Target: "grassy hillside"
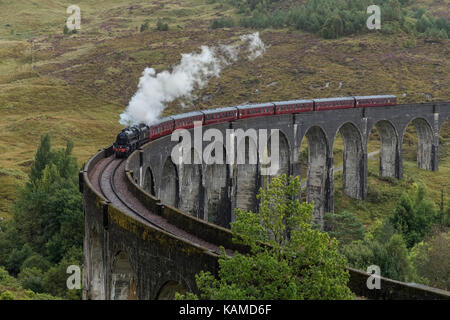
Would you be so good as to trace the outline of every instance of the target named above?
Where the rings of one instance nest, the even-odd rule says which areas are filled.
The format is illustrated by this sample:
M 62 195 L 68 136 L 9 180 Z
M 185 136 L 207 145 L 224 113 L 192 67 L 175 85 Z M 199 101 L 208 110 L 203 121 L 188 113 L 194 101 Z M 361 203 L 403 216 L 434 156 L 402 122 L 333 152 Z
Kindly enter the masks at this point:
M 209 29 L 212 20 L 223 16 L 236 15 L 236 9 L 231 6 L 205 0 L 171 1 L 130 1 L 120 0 L 98 1 L 26 0 L 20 1 L 0 0 L 0 111 L 3 116 L 0 120 L 0 146 L 4 151 L 0 163 L 0 217 L 10 217 L 9 207 L 16 194 L 16 187 L 24 181 L 41 133 L 50 132 L 55 144 L 63 146 L 67 137 L 75 141 L 75 153 L 81 165 L 98 149 L 110 144 L 121 127 L 118 122 L 119 116 L 136 90 L 138 79 L 145 67 L 151 66 L 158 72 L 169 68 L 180 61 L 180 54 L 197 50 L 202 45 L 213 45 L 236 42 L 240 35 L 255 31 L 239 28 Z M 261 31 L 261 38 L 268 47 L 264 56 L 251 62 L 240 61 L 224 69 L 220 78 L 213 78 L 208 85 L 197 93 L 198 99 L 189 109 L 210 108 L 241 103 L 286 99 L 391 93 L 396 94 L 401 102 L 450 100 L 449 84 L 449 39 L 431 43 L 417 37 L 414 47 L 409 44 L 412 36 L 404 33 L 389 35 L 374 33 L 331 40 L 325 40 L 310 34 L 287 29 Z M 405 181 L 393 183 L 376 178 L 376 160 L 370 162 L 369 190 L 383 191 L 391 196 L 410 185 L 410 179 L 422 179 L 429 187 L 445 185 L 449 177 L 449 156 L 441 159 L 440 174 L 425 172 L 415 169 L 413 160 L 405 162 Z M 337 210 L 347 207 L 357 212 L 364 223 L 369 224 L 387 212 L 390 201 L 368 204 L 346 199 L 336 187 L 336 206 Z M 72 3 L 81 7 L 82 28 L 76 35 L 63 35 L 63 28 L 67 16 L 66 9 Z M 447 1 L 420 1 L 415 4 L 429 8 L 432 12 L 445 17 Z M 158 18 L 169 24 L 169 31 L 155 31 Z M 186 111 L 173 102 L 166 110 L 166 114 Z M 342 140 L 335 143 L 337 166 L 342 153 Z M 139 33 L 140 25 L 149 22 L 149 30 Z M 369 152 L 378 147 L 375 141 Z M 433 198 L 440 191 L 432 190 Z M 443 135 L 448 135 L 449 129 L 445 129 Z

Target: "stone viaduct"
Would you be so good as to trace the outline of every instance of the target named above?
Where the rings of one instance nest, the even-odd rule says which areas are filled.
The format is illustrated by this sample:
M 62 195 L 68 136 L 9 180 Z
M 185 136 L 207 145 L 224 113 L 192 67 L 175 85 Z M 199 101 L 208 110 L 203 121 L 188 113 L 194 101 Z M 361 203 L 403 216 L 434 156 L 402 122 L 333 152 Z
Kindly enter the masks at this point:
M 80 189 L 84 195 L 85 229 L 84 299 L 162 299 L 173 298 L 175 291 L 197 291 L 194 276 L 201 270 L 217 271 L 218 246 L 222 245 L 228 250 L 243 250 L 232 243 L 228 224 L 234 219 L 234 208 L 253 210 L 257 208 L 256 194 L 258 189 L 265 186 L 271 178 L 261 174 L 261 166 L 252 164 L 194 164 L 176 165 L 172 162 L 171 152 L 178 143 L 167 136 L 144 145 L 123 162 L 113 159 L 111 147 L 100 151 L 86 165 L 80 176 Z M 280 172 L 300 176 L 300 145 L 305 138 L 308 142 L 308 153 L 306 199 L 315 203 L 315 221 L 322 226 L 324 212 L 333 212 L 334 185 L 333 160 L 333 143 L 339 131 L 344 141 L 343 168 L 343 192 L 353 198 L 364 200 L 367 195 L 368 180 L 367 145 L 372 128 L 377 127 L 381 141 L 380 156 L 380 176 L 402 179 L 402 143 L 406 128 L 411 123 L 415 126 L 418 138 L 417 163 L 420 169 L 438 171 L 439 136 L 441 127 L 450 116 L 450 102 L 436 102 L 358 109 L 334 110 L 248 119 L 211 125 L 225 136 L 227 129 L 279 129 Z M 376 293 L 367 291 L 365 284 L 367 275 L 363 272 L 349 268 L 351 276 L 350 287 L 355 293 L 375 298 L 433 298 L 443 294 L 387 279 L 383 279 L 384 289 Z M 252 148 L 259 148 L 249 139 L 245 139 L 246 158 Z M 201 156 L 192 149 L 193 159 Z M 204 140 L 203 149 L 212 142 Z M 117 162 L 116 169 L 110 164 Z

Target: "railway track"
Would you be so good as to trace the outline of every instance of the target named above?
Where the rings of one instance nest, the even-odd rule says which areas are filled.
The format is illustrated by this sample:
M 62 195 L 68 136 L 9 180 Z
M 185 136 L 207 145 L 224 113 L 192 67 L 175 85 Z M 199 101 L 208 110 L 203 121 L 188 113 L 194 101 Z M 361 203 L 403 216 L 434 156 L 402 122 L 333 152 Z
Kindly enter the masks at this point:
M 112 203 L 114 199 L 111 199 L 111 195 L 109 198 L 106 193 L 111 194 L 109 191 L 111 191 L 115 198 L 120 201 L 121 205 L 126 206 L 127 210 L 131 212 L 145 221 L 156 229 L 164 231 L 173 235 L 175 234 L 159 225 L 155 223 L 141 214 L 131 206 L 127 202 L 123 197 L 117 190 L 114 180 L 116 173 L 118 169 L 125 160 L 126 159 L 115 159 L 113 155 L 112 158 L 107 164 L 102 171 L 99 176 L 99 182 L 100 190 L 106 199 Z M 109 181 L 110 190 L 107 191 L 104 186 L 106 181 Z M 112 170 L 111 175 L 107 172 Z M 104 175 L 106 171 L 106 178 Z M 113 167 L 112 169 L 109 167 Z
M 125 176 L 121 177 L 122 171 L 124 170 L 123 166 L 125 159 L 116 159 L 114 155 L 107 160 L 99 165 L 99 173 L 97 179 L 99 193 L 108 201 L 117 208 L 134 216 L 156 229 L 163 231 L 175 237 L 190 241 L 202 247 L 215 254 L 220 254 L 220 250 L 218 246 L 207 242 L 192 235 L 168 223 L 163 217 L 152 214 L 138 202 L 136 198 L 131 199 L 123 194 L 126 192 L 121 192 L 118 185 Z M 130 203 L 134 203 L 137 202 L 135 207 Z

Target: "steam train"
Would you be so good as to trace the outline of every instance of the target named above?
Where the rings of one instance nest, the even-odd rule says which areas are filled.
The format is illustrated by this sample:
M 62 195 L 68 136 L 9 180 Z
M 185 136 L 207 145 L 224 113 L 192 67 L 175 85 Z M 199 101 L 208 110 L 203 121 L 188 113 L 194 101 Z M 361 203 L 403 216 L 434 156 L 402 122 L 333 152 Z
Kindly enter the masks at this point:
M 141 124 L 123 129 L 118 135 L 113 147 L 116 157 L 127 157 L 134 151 L 144 144 L 163 136 L 170 134 L 177 129 L 190 129 L 194 127 L 194 122 L 199 121 L 204 125 L 208 125 L 216 123 L 239 120 L 240 119 L 307 112 L 353 108 L 363 108 L 383 106 L 396 106 L 396 96 L 392 95 L 378 95 L 376 96 L 360 96 L 350 97 L 328 98 L 305 100 L 296 100 L 244 105 L 207 110 L 196 111 L 167 117 L 159 119 L 158 122 L 150 126 Z

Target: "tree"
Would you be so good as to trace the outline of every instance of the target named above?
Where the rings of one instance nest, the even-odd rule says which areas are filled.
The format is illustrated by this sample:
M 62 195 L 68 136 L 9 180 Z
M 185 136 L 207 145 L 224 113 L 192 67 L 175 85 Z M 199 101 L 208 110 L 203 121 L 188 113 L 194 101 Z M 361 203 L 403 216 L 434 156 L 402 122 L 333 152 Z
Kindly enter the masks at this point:
M 397 231 L 401 233 L 406 241 L 407 247 L 410 248 L 416 243 L 420 241 L 430 230 L 432 225 L 440 222 L 439 212 L 435 208 L 435 203 L 428 198 L 425 187 L 423 185 L 419 185 L 416 192 L 414 202 L 408 194 L 404 193 L 400 198 L 396 205 L 394 212 L 389 221 L 393 224 Z
M 387 261 L 384 273 L 391 278 L 402 281 L 406 281 L 411 273 L 411 264 L 408 258 L 408 250 L 405 242 L 401 234 L 394 234 L 386 245 Z
M 356 240 L 362 240 L 365 234 L 365 230 L 362 224 L 357 220 L 355 215 L 347 211 L 343 211 L 340 213 L 325 213 L 325 219 L 326 231 L 329 233 L 331 237 L 334 237 L 338 240 L 340 245 L 344 245 Z
M 50 163 L 52 158 L 51 147 L 50 137 L 47 133 L 41 137 L 41 141 L 40 145 L 37 150 L 33 164 L 31 166 L 30 178 L 30 182 L 33 186 L 39 178 L 40 179 L 43 171 L 46 166 Z
M 337 13 L 333 13 L 328 17 L 323 26 L 321 32 L 321 34 L 324 38 L 329 39 L 336 39 L 342 35 L 343 35 L 344 29 L 344 25 L 342 20 L 338 14 Z
M 42 255 L 46 255 L 45 248 L 46 244 L 54 237 L 63 237 L 69 247 L 75 244 L 81 246 L 83 229 L 82 218 L 82 199 L 77 187 L 77 174 L 78 166 L 76 160 L 72 155 L 73 143 L 68 141 L 65 149 L 57 150 L 51 150 L 50 136 L 46 135 L 41 138 L 41 143 L 36 154 L 30 175 L 30 181 L 19 191 L 19 196 L 14 206 L 15 213 L 13 219 L 14 225 L 24 242 L 29 243 L 36 252 Z
M 416 244 L 411 250 L 410 256 L 417 273 L 419 281 L 428 285 L 446 290 L 450 290 L 450 232 L 437 232 L 429 239 Z
M 22 265 L 25 260 L 33 254 L 32 250 L 29 244 L 25 243 L 20 250 L 16 248 L 11 252 L 7 259 L 5 264 L 8 271 L 13 275 L 17 275 L 20 271 Z
M 75 253 L 76 250 L 70 250 L 60 262 L 49 269 L 45 274 L 43 278 L 43 284 L 44 290 L 54 296 L 56 296 L 71 299 L 81 299 L 81 290 L 69 290 L 66 283 L 68 278 L 67 269 L 70 265 L 80 265 L 80 258 L 79 254 L 81 251 Z
M 398 234 L 394 234 L 385 244 L 376 239 L 355 241 L 343 247 L 341 251 L 346 257 L 350 266 L 363 270 L 365 270 L 371 265 L 376 265 L 380 267 L 381 273 L 382 276 L 401 281 L 404 281 L 410 278 L 412 270 L 411 264 L 408 258 L 408 251 L 402 235 Z
M 32 254 L 22 263 L 21 268 L 22 272 L 25 268 L 35 268 L 43 272 L 45 272 L 50 268 L 50 264 L 48 260 L 43 257 L 42 255 L 36 254 Z
M 78 167 L 76 158 L 72 156 L 73 143 L 69 140 L 65 148 L 52 151 L 50 137 L 44 134 L 41 138 L 41 143 L 37 150 L 27 183 L 20 189 L 18 198 L 14 205 L 14 215 L 12 221 L 0 224 L 0 263 L 13 275 L 20 275 L 23 285 L 35 291 L 39 291 L 43 288 L 51 287 L 53 277 L 48 276 L 50 264 L 59 265 L 63 259 L 68 260 L 70 257 L 71 264 L 81 265 L 82 260 L 83 222 L 82 197 L 78 190 L 77 180 L 78 174 Z M 57 273 L 61 279 L 68 276 L 59 271 Z M 68 295 L 75 295 L 71 291 Z M 75 293 L 76 298 L 80 295 Z
M 208 272 L 202 272 L 196 276 L 197 284 L 201 292 L 200 297 L 204 299 L 348 299 L 354 297 L 347 285 L 350 276 L 345 269 L 347 262 L 344 256 L 338 252 L 338 241 L 330 238 L 328 234 L 312 228 L 312 219 L 313 205 L 299 202 L 300 182 L 298 178 L 283 176 L 273 178 L 267 190 L 260 189 L 258 196 L 260 203 L 258 213 L 236 209 L 236 221 L 231 224 L 234 241 L 249 247 L 249 252 L 245 253 L 235 252 L 233 256 L 229 256 L 223 251 L 219 259 L 218 279 Z
M 442 220 L 442 225 L 448 227 L 450 227 L 450 198 L 447 203 L 447 209 L 445 210 L 444 211 L 443 217 L 441 218 Z
M 18 278 L 23 288 L 32 290 L 34 292 L 39 293 L 43 292 L 43 273 L 42 271 L 38 269 L 33 267 L 34 268 L 25 268 L 19 273 Z

